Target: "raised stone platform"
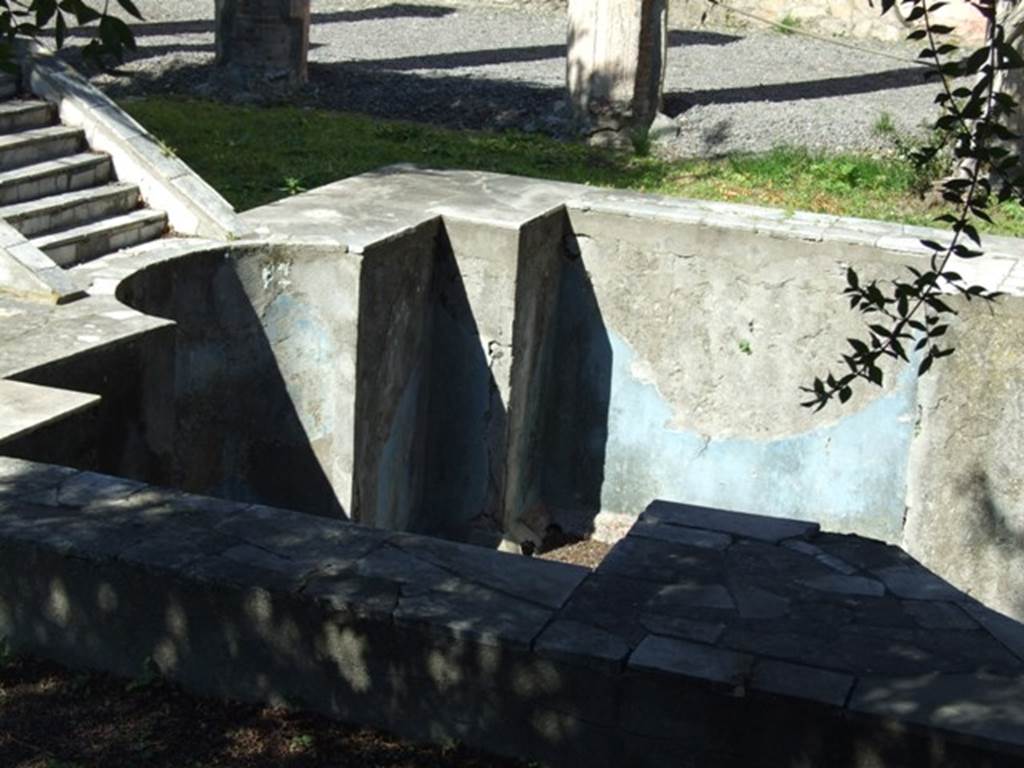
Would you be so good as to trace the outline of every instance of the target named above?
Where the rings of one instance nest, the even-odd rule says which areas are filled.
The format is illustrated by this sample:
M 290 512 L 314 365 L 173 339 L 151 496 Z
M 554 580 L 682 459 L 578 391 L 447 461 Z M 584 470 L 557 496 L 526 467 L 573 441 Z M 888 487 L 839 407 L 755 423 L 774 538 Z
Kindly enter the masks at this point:
M 816 524 L 655 502 L 595 571 L 407 534 L 381 531 L 282 510 L 181 494 L 124 479 L 4 458 L 0 463 L 0 633 L 16 648 L 78 665 L 133 676 L 154 661 L 164 675 L 197 692 L 294 705 L 421 739 L 458 739 L 493 751 L 554 765 L 639 766 L 1015 766 L 1024 761 L 1024 629 L 954 589 L 895 547 L 853 536 L 820 533 Z

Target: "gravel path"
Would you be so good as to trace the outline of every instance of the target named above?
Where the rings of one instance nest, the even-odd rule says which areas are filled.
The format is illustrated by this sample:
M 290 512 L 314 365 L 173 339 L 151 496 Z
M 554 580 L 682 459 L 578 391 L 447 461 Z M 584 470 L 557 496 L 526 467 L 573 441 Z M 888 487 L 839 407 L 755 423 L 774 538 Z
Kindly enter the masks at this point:
M 316 106 L 472 128 L 517 128 L 557 134 L 564 128 L 565 15 L 540 6 L 522 10 L 482 7 L 466 0 L 418 0 L 396 4 L 358 0 L 313 0 L 311 82 L 300 98 Z M 862 45 L 908 59 L 904 62 L 843 49 L 827 43 L 771 31 L 734 33 L 705 30 L 672 30 L 664 110 L 677 121 L 681 133 L 666 149 L 676 155 L 702 155 L 767 149 L 780 145 L 800 145 L 823 149 L 879 149 L 887 144 L 872 129 L 884 112 L 901 131 L 918 131 L 934 113 L 935 84 L 924 84 L 910 47 L 869 41 Z M 212 0 L 137 0 L 148 22 L 136 25 L 140 50 L 124 68 L 125 78 L 100 77 L 96 80 L 116 97 L 142 93 L 186 93 L 236 98 L 213 77 Z

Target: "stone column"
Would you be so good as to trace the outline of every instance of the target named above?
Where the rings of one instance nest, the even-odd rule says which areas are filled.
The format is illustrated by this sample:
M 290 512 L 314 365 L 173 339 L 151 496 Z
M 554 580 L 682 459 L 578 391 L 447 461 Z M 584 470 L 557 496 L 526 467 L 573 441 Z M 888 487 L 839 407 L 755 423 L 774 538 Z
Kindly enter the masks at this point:
M 1007 149 L 1018 154 L 1024 153 L 1024 68 L 999 71 L 996 80 L 996 89 L 1009 95 L 1016 101 L 1017 107 L 1012 114 L 1004 117 L 1002 121 L 1006 127 L 1018 135 L 1018 140 L 1008 143 Z M 1024 4 L 1019 0 L 997 0 L 997 19 L 1004 27 L 1005 39 L 1020 53 L 1024 52 Z
M 215 0 L 216 63 L 227 71 L 231 79 L 247 90 L 262 90 L 268 86 L 290 89 L 306 82 L 308 78 L 307 59 L 309 44 L 310 0 Z
M 628 144 L 631 133 L 643 133 L 649 128 L 660 107 L 667 49 L 667 0 L 568 0 L 569 20 L 567 62 L 567 80 L 569 95 L 580 130 L 600 143 Z

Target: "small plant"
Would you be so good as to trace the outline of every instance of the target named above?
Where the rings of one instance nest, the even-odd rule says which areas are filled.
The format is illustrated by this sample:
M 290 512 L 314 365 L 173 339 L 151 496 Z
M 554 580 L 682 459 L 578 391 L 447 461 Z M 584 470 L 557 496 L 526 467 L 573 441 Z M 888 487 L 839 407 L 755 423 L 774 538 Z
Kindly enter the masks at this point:
M 641 157 L 646 157 L 650 155 L 651 151 L 651 141 L 649 131 L 635 131 L 630 136 L 631 143 L 636 156 Z
M 288 745 L 288 750 L 291 754 L 306 752 L 312 750 L 315 746 L 315 740 L 312 734 L 299 734 L 290 739 Z
M 13 660 L 13 656 L 6 636 L 0 637 L 0 666 L 5 666 Z
M 289 195 L 297 195 L 307 190 L 303 185 L 300 177 L 284 177 L 282 185 L 278 189 Z
M 753 354 L 751 343 L 748 340 L 744 339 L 738 342 L 738 347 L 740 352 L 748 356 Z
M 783 34 L 787 35 L 792 34 L 801 27 L 802 23 L 800 19 L 794 17 L 791 13 L 787 13 L 779 22 L 778 25 L 779 31 Z
M 172 158 L 177 157 L 177 152 L 176 148 L 167 143 L 165 140 L 157 138 L 156 142 L 161 153 L 165 157 Z
M 156 661 L 151 657 L 147 657 L 143 663 L 143 668 L 141 674 L 136 679 L 129 681 L 125 687 L 126 692 L 133 692 L 146 689 L 154 685 L 162 679 L 162 672 Z
M 875 135 L 881 137 L 889 137 L 895 135 L 897 132 L 896 126 L 891 114 L 883 111 L 879 116 L 873 126 L 872 130 Z

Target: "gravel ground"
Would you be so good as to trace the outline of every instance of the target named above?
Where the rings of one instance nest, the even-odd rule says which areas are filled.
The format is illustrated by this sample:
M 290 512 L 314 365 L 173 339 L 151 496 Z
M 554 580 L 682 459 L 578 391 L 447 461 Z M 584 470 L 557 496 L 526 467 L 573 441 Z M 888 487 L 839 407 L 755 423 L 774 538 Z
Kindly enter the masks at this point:
M 313 0 L 311 82 L 299 98 L 311 105 L 467 128 L 516 128 L 557 134 L 564 129 L 565 16 L 541 5 L 521 9 L 484 7 L 465 0 L 407 0 L 401 4 L 360 0 Z M 763 150 L 784 144 L 836 150 L 874 150 L 886 145 L 871 129 L 884 112 L 901 131 L 917 132 L 934 113 L 935 84 L 924 84 L 910 47 L 870 41 L 855 44 L 905 58 L 904 62 L 840 48 L 826 42 L 772 32 L 734 32 L 703 30 L 671 30 L 665 110 L 680 126 L 679 136 L 664 147 L 670 155 L 701 155 Z M 137 0 L 148 21 L 136 25 L 140 49 L 123 69 L 123 77 L 100 76 L 95 80 L 116 97 L 145 93 L 177 93 L 245 99 L 217 82 L 213 68 L 212 2 L 203 0 Z

